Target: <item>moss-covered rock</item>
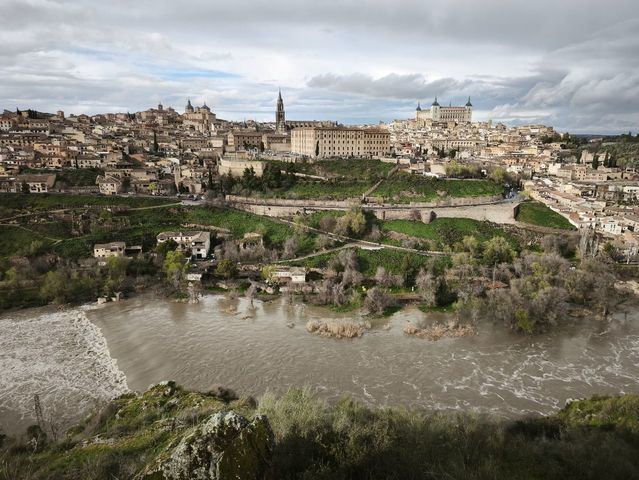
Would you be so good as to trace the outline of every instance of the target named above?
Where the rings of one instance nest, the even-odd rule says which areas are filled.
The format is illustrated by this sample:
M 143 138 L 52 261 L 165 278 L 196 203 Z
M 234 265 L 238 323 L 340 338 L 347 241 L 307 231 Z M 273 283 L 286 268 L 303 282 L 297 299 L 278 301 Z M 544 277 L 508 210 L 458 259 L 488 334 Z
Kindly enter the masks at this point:
M 213 415 L 182 438 L 178 445 L 170 451 L 169 455 L 140 477 L 145 480 L 161 478 L 167 480 L 216 480 L 237 479 L 256 480 L 264 478 L 269 468 L 273 450 L 273 434 L 266 417 L 257 414 L 250 423 L 245 417 L 233 412 L 220 412 Z

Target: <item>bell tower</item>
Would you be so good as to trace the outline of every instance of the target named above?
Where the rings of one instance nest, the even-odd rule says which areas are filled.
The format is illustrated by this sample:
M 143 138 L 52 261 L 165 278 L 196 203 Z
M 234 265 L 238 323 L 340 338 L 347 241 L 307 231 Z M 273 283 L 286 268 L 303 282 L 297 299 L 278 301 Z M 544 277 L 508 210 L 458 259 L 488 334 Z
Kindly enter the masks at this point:
M 281 94 L 281 89 L 278 94 L 277 106 L 276 113 L 276 133 L 285 133 L 286 129 L 285 114 L 283 100 Z

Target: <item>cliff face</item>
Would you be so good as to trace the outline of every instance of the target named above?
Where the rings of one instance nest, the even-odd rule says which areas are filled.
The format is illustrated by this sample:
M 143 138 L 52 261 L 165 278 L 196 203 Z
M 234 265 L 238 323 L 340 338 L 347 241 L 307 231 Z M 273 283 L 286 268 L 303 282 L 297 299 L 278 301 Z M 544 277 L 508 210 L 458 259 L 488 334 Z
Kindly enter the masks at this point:
M 639 478 L 639 396 L 600 397 L 572 402 L 555 415 L 509 422 L 470 414 L 412 411 L 401 409 L 370 409 L 347 398 L 330 407 L 303 390 L 292 390 L 280 398 L 268 395 L 260 401 L 259 409 L 252 400 L 235 400 L 231 391 L 219 388 L 209 393 L 189 392 L 170 382 L 164 382 L 141 394 L 127 394 L 117 399 L 57 440 L 52 442 L 49 426 L 30 428 L 27 437 L 18 441 L 0 438 L 0 480 L 77 479 L 195 480 L 316 478 L 329 479 L 409 478 L 420 479 L 454 478 L 465 479 Z

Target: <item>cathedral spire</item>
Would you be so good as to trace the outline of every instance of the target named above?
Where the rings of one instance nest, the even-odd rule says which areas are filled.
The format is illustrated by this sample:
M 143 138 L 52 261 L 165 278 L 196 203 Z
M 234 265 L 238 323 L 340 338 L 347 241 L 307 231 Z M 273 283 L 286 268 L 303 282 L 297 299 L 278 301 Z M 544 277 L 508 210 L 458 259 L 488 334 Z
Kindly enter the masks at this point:
M 281 94 L 281 89 L 278 89 L 278 95 L 276 113 L 276 133 L 285 133 L 286 131 L 285 114 L 283 100 Z

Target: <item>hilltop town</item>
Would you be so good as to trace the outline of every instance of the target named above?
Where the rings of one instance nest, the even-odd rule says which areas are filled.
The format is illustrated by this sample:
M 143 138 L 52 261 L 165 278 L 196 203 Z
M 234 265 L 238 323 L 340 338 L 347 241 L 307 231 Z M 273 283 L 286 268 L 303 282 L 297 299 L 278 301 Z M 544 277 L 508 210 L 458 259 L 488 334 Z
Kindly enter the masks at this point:
M 491 174 L 506 175 L 531 198 L 549 207 L 579 229 L 591 229 L 605 243 L 609 240 L 631 257 L 636 254 L 637 238 L 634 232 L 639 220 L 635 207 L 639 185 L 635 166 L 638 159 L 639 141 L 632 134 L 615 137 L 580 137 L 557 133 L 551 126 L 533 125 L 510 127 L 500 123 L 472 121 L 473 108 L 470 97 L 464 106 L 441 106 L 436 98 L 428 110 L 418 103 L 414 117 L 379 125 L 345 126 L 333 121 L 287 120 L 281 91 L 276 101 L 274 122 L 235 122 L 222 120 L 205 104 L 195 107 L 188 101 L 182 114 L 171 107 L 158 106 L 141 112 L 67 116 L 61 111 L 51 114 L 27 110 L 5 111 L 0 117 L 0 192 L 23 193 L 55 193 L 173 197 L 185 195 L 200 199 L 207 195 L 230 195 L 245 192 L 226 177 L 241 178 L 248 169 L 258 177 L 274 166 L 309 181 L 326 179 L 306 165 L 323 159 L 340 159 L 346 164 L 353 159 L 376 159 L 420 178 L 442 179 L 459 178 L 488 178 Z M 334 185 L 333 191 L 318 191 L 315 198 L 301 187 L 274 197 L 341 200 L 371 197 L 376 192 L 354 188 L 346 193 L 343 185 Z M 399 197 L 393 192 L 381 196 L 386 203 L 395 203 Z M 414 195 L 403 200 L 416 203 L 426 198 Z
M 234 122 L 220 119 L 206 103 L 195 107 L 188 99 L 183 113 L 162 105 L 141 112 L 67 116 L 26 110 L 5 111 L 0 118 L 0 191 L 2 195 L 2 302 L 3 308 L 91 300 L 107 301 L 162 280 L 170 296 L 195 302 L 202 289 L 240 290 L 250 296 L 298 293 L 314 302 L 343 310 L 361 308 L 382 315 L 409 301 L 422 304 L 424 309 L 455 309 L 459 320 L 466 307 L 477 314 L 483 306 L 470 304 L 475 296 L 499 303 L 498 291 L 505 290 L 526 304 L 505 313 L 504 322 L 526 332 L 546 329 L 552 315 L 535 311 L 521 297 L 512 280 L 523 275 L 514 261 L 541 262 L 528 251 L 557 252 L 570 260 L 604 256 L 608 263 L 635 263 L 639 247 L 637 137 L 630 134 L 614 137 L 575 137 L 542 125 L 511 126 L 474 121 L 471 98 L 462 106 L 441 106 L 436 97 L 429 109 L 418 103 L 413 117 L 385 124 L 349 126 L 332 121 L 287 120 L 281 91 L 274 103 L 274 122 Z M 560 295 L 605 313 L 614 301 L 614 294 L 603 302 L 571 290 L 562 283 Z M 603 275 L 610 267 L 589 265 L 583 275 Z M 336 335 L 359 336 L 366 328 L 357 324 L 349 333 L 339 330 Z M 326 325 L 309 325 L 309 332 L 332 333 Z M 610 276 L 604 276 L 603 291 L 611 291 Z M 429 336 L 429 332 L 409 328 L 410 333 Z M 536 320 L 521 320 L 523 309 Z M 524 297 L 536 294 L 533 287 L 526 289 Z M 443 330 L 437 335 L 462 334 Z

